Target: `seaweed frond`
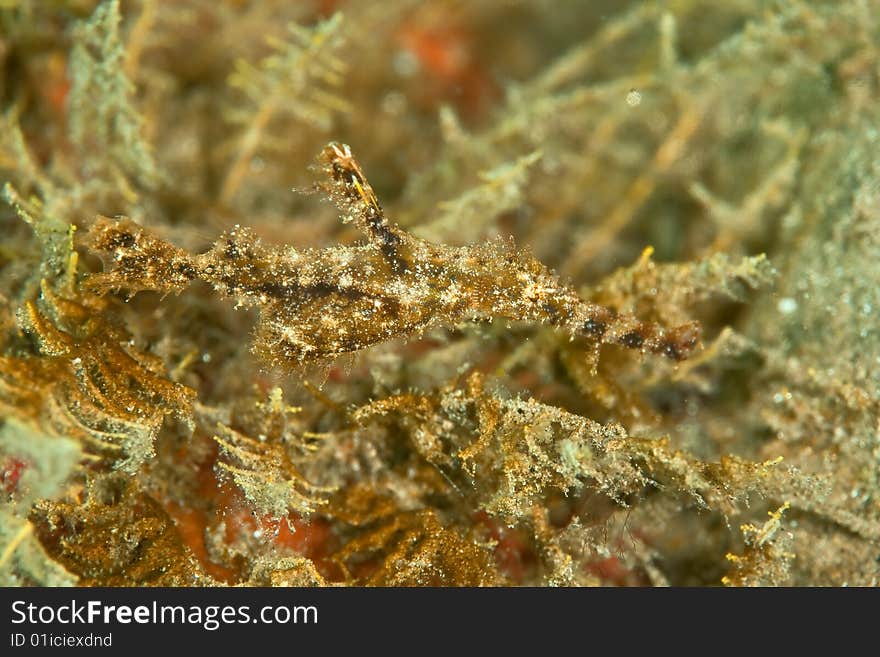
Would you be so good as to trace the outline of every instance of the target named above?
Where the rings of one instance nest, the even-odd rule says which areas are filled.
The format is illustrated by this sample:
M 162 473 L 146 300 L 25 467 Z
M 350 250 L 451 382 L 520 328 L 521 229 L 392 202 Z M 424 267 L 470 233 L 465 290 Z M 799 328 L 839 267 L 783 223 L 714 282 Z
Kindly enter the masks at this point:
M 717 462 L 706 462 L 673 447 L 666 438 L 633 437 L 618 423 L 601 424 L 532 399 L 506 399 L 486 389 L 483 375 L 472 373 L 462 385 L 449 385 L 437 395 L 402 394 L 379 400 L 357 409 L 352 417 L 363 424 L 391 414 L 405 418 L 403 425 L 409 432 L 415 451 L 433 465 L 442 469 L 449 481 L 459 481 L 458 491 L 471 491 L 476 506 L 512 526 L 530 517 L 535 506 L 543 503 L 552 495 L 575 496 L 588 489 L 627 507 L 656 490 L 698 508 L 716 510 L 730 517 L 753 491 L 769 496 L 778 492 L 767 475 L 778 462 L 754 463 L 728 455 Z
M 125 73 L 126 49 L 120 34 L 121 14 L 118 0 L 109 0 L 98 5 L 92 17 L 76 28 L 70 63 L 72 79 L 69 102 L 70 112 L 69 126 L 71 139 L 76 146 L 79 157 L 87 164 L 83 168 L 87 177 L 97 176 L 115 180 L 125 187 L 136 185 L 151 189 L 159 183 L 161 175 L 150 146 L 143 137 L 143 118 L 133 103 L 134 85 Z
M 90 298 L 69 298 L 56 293 L 44 282 L 40 301 L 27 301 L 19 316 L 20 327 L 37 341 L 40 356 L 4 356 L 1 375 L 7 404 L 19 413 L 27 408 L 56 433 L 77 438 L 89 449 L 117 461 L 116 467 L 132 472 L 154 454 L 154 443 L 166 415 L 190 424 L 195 391 L 166 378 L 164 366 L 159 358 L 135 347 L 127 331 L 103 316 L 107 302 Z M 21 406 L 16 400 L 30 400 Z
M 788 580 L 791 562 L 796 556 L 789 551 L 792 543 L 792 536 L 783 529 L 782 515 L 791 507 L 787 502 L 776 510 L 768 512 L 769 518 L 760 528 L 750 523 L 740 526 L 745 540 L 745 553 L 738 555 L 729 552 L 726 556 L 731 565 L 731 572 L 721 580 L 725 586 L 784 586 Z
M 381 586 L 482 586 L 501 583 L 492 564 L 492 555 L 487 545 L 478 543 L 475 536 L 466 536 L 461 530 L 443 525 L 435 512 L 430 509 L 407 510 L 399 509 L 393 500 L 379 495 L 363 486 L 351 487 L 340 499 L 334 501 L 334 511 L 339 519 L 354 527 L 354 534 L 333 557 L 350 581 L 364 585 Z
M 83 500 L 44 501 L 37 504 L 31 513 L 30 520 L 41 543 L 54 560 L 79 577 L 82 586 L 187 586 L 212 585 L 212 580 L 201 568 L 191 553 L 182 542 L 172 520 L 156 501 L 138 489 L 127 475 L 112 474 L 95 476 L 88 483 Z
M 75 271 L 77 256 L 73 246 L 74 226 L 49 212 L 41 199 L 35 196 L 23 198 L 8 181 L 3 188 L 2 194 L 5 201 L 12 206 L 19 218 L 30 226 L 42 248 L 42 255 L 39 268 L 40 275 L 53 283 L 72 284 Z M 46 186 L 39 186 L 46 193 Z
M 242 58 L 236 62 L 236 69 L 229 79 L 230 85 L 242 93 L 247 102 L 229 113 L 229 120 L 241 131 L 234 157 L 221 187 L 220 200 L 226 204 L 233 198 L 246 177 L 253 158 L 268 140 L 267 133 L 289 135 L 282 138 L 282 144 L 305 125 L 325 132 L 332 125 L 334 117 L 349 110 L 349 104 L 336 90 L 342 83 L 346 66 L 337 54 L 344 40 L 342 14 L 337 14 L 310 29 L 290 22 L 287 40 L 272 38 L 269 43 L 274 52 L 255 65 Z M 277 142 L 272 148 L 279 149 Z
M 259 405 L 258 417 L 251 419 L 253 437 L 220 423 L 214 439 L 220 448 L 222 458 L 215 467 L 233 479 L 257 512 L 275 518 L 285 517 L 291 513 L 307 516 L 326 503 L 326 495 L 334 489 L 311 484 L 300 471 L 317 446 L 293 427 L 288 427 L 287 416 L 299 410 L 283 403 L 281 388 L 276 388 L 270 394 L 268 401 Z

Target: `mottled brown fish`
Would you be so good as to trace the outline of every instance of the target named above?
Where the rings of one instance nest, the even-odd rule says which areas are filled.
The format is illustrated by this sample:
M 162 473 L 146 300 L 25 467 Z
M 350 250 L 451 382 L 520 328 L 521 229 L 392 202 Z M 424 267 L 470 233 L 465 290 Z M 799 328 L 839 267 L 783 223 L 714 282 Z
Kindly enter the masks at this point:
M 149 234 L 129 220 L 97 219 L 90 232 L 89 246 L 104 254 L 113 271 L 92 276 L 89 282 L 93 289 L 121 288 L 179 291 L 192 280 L 201 279 L 242 305 L 261 309 L 254 349 L 271 363 L 295 365 L 341 356 L 393 338 L 411 336 L 434 326 L 498 317 L 549 324 L 573 336 L 663 355 L 675 360 L 685 359 L 699 339 L 699 325 L 690 323 L 670 329 L 585 301 L 535 258 L 506 241 L 456 247 L 427 242 L 404 231 L 390 222 L 348 145 L 332 143 L 323 149 L 318 161 L 328 178 L 323 187 L 343 214 L 343 221 L 355 223 L 368 237 L 364 244 L 303 250 L 265 246 L 248 229 L 236 226 L 203 255 L 191 255 Z

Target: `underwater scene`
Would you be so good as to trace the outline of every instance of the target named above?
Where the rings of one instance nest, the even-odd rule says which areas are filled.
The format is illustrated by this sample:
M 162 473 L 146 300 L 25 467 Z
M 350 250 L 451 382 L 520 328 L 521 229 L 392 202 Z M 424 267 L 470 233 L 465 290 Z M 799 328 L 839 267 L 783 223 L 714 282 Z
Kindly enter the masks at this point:
M 878 586 L 880 571 L 880 0 L 0 0 L 0 586 Z

